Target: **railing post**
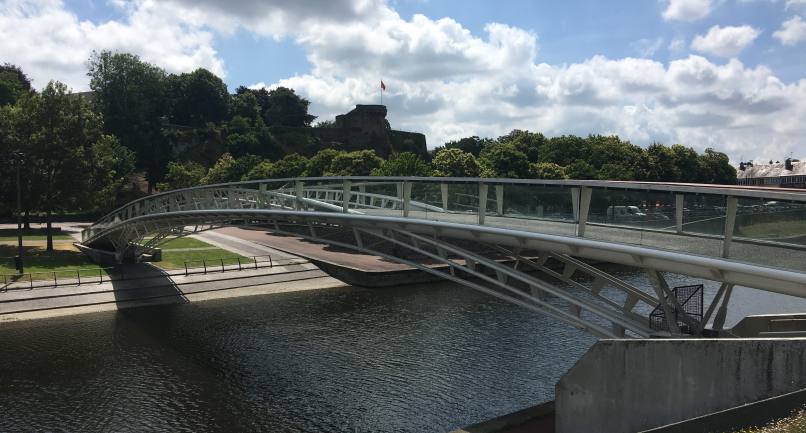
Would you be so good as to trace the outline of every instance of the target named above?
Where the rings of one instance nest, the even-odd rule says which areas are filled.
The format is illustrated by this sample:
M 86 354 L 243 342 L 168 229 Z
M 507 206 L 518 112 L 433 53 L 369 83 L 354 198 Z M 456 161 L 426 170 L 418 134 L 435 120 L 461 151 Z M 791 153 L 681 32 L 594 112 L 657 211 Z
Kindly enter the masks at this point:
M 236 201 L 234 187 L 233 185 L 230 185 L 228 189 L 227 209 L 237 209 L 237 205 L 235 203 Z
M 738 198 L 733 196 L 727 196 L 727 207 L 726 214 L 725 231 L 723 249 L 723 258 L 729 258 L 730 249 L 734 228 L 736 212 L 737 212 Z
M 359 203 L 363 205 L 367 204 L 366 196 L 362 195 L 366 193 L 366 186 L 364 185 L 359 185 L 359 192 L 363 194 L 358 197 L 357 203 Z
M 586 227 L 587 217 L 588 217 L 590 204 L 592 192 L 591 188 L 587 187 L 580 187 L 580 198 L 579 209 L 578 226 L 577 235 L 580 237 L 584 237 Z
M 260 193 L 258 202 L 260 208 L 267 208 L 268 202 L 268 197 L 266 196 L 267 184 L 265 183 L 259 183 L 258 188 L 259 186 L 259 193 Z
M 79 285 L 81 285 L 80 275 L 80 271 L 79 270 L 75 271 L 77 272 L 78 284 Z
M 253 259 L 255 265 L 255 269 L 257 269 L 258 268 L 257 263 L 257 257 L 259 256 L 254 256 Z
M 206 260 L 203 260 L 204 273 L 206 276 L 207 271 L 206 264 Z
M 270 262 L 270 268 L 273 268 L 273 261 L 271 257 L 272 256 L 269 256 Z
M 677 194 L 676 197 L 676 230 L 678 234 L 683 233 L 683 220 L 684 198 L 685 196 L 682 194 Z
M 496 185 L 495 187 L 496 193 L 497 216 L 504 216 L 504 185 Z
M 479 192 L 478 217 L 478 224 L 483 225 L 485 221 L 487 200 L 488 189 L 488 185 L 486 183 L 480 182 L 478 186 Z
M 349 207 L 349 203 L 351 196 L 351 190 L 352 182 L 349 180 L 343 180 L 342 202 L 343 208 L 343 213 L 348 213 Z
M 58 287 L 57 276 L 56 277 L 56 273 L 55 271 L 53 272 L 54 278 L 54 283 L 55 287 Z
M 220 259 L 222 268 L 222 273 L 225 272 L 224 263 L 223 264 L 223 259 L 224 258 Z
M 448 185 L 447 183 L 443 183 L 440 185 L 441 189 L 441 195 L 443 207 L 443 211 L 447 212 L 448 210 L 448 203 L 449 199 L 448 190 Z
M 302 198 L 303 192 L 304 182 L 300 181 L 296 181 L 295 184 L 295 209 L 298 210 L 303 210 L 303 203 L 299 200 Z
M 403 217 L 408 217 L 410 209 L 410 201 L 412 185 L 411 181 L 403 181 Z
M 186 272 L 186 276 L 188 276 L 188 272 L 187 261 L 186 262 L 185 260 L 184 265 Z

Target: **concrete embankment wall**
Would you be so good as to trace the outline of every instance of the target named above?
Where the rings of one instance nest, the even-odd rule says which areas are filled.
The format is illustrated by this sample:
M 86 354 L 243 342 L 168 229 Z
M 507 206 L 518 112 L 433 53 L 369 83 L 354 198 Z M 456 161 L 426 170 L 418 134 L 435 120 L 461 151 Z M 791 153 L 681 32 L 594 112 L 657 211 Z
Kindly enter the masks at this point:
M 646 430 L 796 391 L 806 388 L 806 338 L 789 339 L 659 340 L 600 340 L 557 382 L 555 390 L 556 414 L 556 432 L 561 433 L 594 431 L 633 432 Z

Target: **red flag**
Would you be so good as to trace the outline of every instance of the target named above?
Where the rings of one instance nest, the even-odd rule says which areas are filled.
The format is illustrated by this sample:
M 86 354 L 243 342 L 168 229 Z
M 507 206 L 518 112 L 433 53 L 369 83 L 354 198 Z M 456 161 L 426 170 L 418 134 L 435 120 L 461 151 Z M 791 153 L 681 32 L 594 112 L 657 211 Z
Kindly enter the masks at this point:
M 384 84 L 382 80 L 381 82 L 381 86 L 382 90 L 386 90 L 386 86 Z

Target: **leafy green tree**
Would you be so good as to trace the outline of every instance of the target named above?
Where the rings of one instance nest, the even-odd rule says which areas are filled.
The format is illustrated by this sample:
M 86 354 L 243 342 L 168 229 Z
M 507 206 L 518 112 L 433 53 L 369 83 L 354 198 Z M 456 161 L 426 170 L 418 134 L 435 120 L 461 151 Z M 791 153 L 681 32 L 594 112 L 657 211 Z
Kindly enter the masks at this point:
M 208 170 L 207 175 L 200 180 L 200 184 L 205 185 L 214 185 L 229 182 L 229 169 L 235 161 L 229 153 L 224 153 L 215 164 L 213 167 Z
M 384 161 L 379 168 L 372 170 L 371 176 L 402 176 L 427 177 L 431 175 L 432 171 L 428 165 L 420 157 L 409 152 L 394 154 L 390 156 L 388 160 Z
M 710 184 L 734 185 L 738 184 L 736 168 L 730 165 L 728 156 L 724 153 L 718 152 L 711 148 L 707 148 L 698 158 L 700 165 L 700 182 Z
M 8 71 L 2 71 L 0 74 L 0 106 L 9 105 L 14 105 L 18 99 L 24 96 L 26 92 L 23 90 L 23 86 L 18 77 L 15 73 Z
M 108 204 L 123 185 L 123 181 L 133 168 L 134 158 L 132 153 L 120 145 L 117 138 L 103 134 L 101 117 L 90 110 L 87 102 L 68 93 L 65 84 L 51 81 L 40 94 L 18 100 L 18 108 L 14 126 L 19 137 L 17 150 L 25 154 L 28 178 L 31 190 L 29 197 L 35 204 L 29 202 L 26 207 L 43 209 L 47 213 L 48 251 L 53 250 L 50 216 L 53 211 L 74 211 Z
M 680 178 L 681 174 L 675 163 L 675 155 L 673 151 L 661 143 L 654 142 L 647 147 L 647 152 L 649 167 L 649 173 L 648 180 L 655 182 L 677 182 Z
M 701 182 L 701 170 L 699 156 L 697 152 L 693 148 L 687 147 L 677 144 L 671 146 L 671 150 L 674 156 L 675 165 L 681 176 L 676 181 L 688 183 L 696 183 Z
M 568 166 L 578 160 L 586 161 L 591 154 L 591 146 L 589 142 L 577 136 L 570 135 L 570 136 L 553 137 L 540 147 L 539 162 L 547 162 L 556 164 L 566 167 L 566 174 L 571 175 L 568 172 Z
M 437 152 L 432 162 L 435 169 L 434 175 L 438 177 L 479 177 L 480 168 L 476 159 L 471 153 L 465 152 L 457 148 L 446 149 L 444 148 Z
M 22 90 L 27 93 L 35 91 L 34 90 L 31 83 L 32 80 L 17 66 L 9 63 L 5 63 L 4 65 L 0 65 L 0 73 L 9 72 L 17 75 L 18 80 L 22 85 Z
M 510 133 L 506 135 L 500 136 L 496 139 L 497 142 L 502 144 L 506 143 L 510 143 L 523 133 L 523 131 L 518 129 L 513 129 Z
M 277 88 L 269 91 L 269 105 L 264 114 L 265 121 L 270 126 L 308 127 L 317 117 L 309 114 L 308 113 L 309 101 L 295 94 L 293 89 L 282 87 Z
M 243 134 L 234 133 L 227 136 L 227 151 L 236 158 L 242 157 L 248 154 L 260 153 L 260 143 L 257 136 L 251 132 L 247 132 Z
M 450 149 L 457 149 L 469 153 L 478 158 L 485 147 L 493 142 L 491 139 L 487 138 L 482 139 L 477 136 L 463 138 L 457 141 L 452 141 L 445 143 L 445 148 Z
M 314 126 L 317 128 L 335 128 L 336 126 L 335 121 L 329 120 L 324 120 L 319 122 Z
M 590 153 L 584 160 L 598 169 L 600 169 L 607 164 L 622 166 L 627 172 L 631 173 L 635 180 L 648 180 L 648 160 L 646 150 L 627 141 L 621 141 L 617 135 L 610 136 L 590 135 L 584 140 L 590 144 Z
M 228 170 L 228 181 L 235 182 L 245 180 L 245 177 L 256 167 L 263 162 L 263 159 L 258 156 L 249 154 L 236 159 L 230 166 Z
M 526 156 L 517 150 L 513 144 L 497 144 L 486 149 L 479 160 L 479 164 L 482 168 L 481 177 L 494 178 L 507 178 L 522 179 L 531 177 L 530 172 L 531 166 Z
M 206 69 L 200 68 L 190 73 L 183 73 L 179 75 L 172 74 L 167 77 L 166 82 L 168 103 L 171 115 L 171 122 L 175 124 L 198 127 L 203 127 L 209 122 L 219 124 L 227 118 L 230 95 L 224 82 L 214 74 Z
M 325 149 L 320 151 L 311 158 L 309 160 L 306 169 L 306 177 L 321 177 L 330 170 L 331 165 L 334 158 L 339 155 L 345 154 L 347 152 L 333 149 Z
M 372 170 L 380 168 L 383 161 L 381 158 L 376 156 L 374 150 L 363 150 L 340 154 L 333 158 L 330 169 L 323 176 L 371 176 Z
M 593 180 L 598 178 L 598 171 L 591 165 L 580 159 L 568 165 L 565 169 L 566 176 L 570 179 Z
M 264 87 L 258 89 L 254 89 L 248 88 L 244 86 L 239 86 L 236 90 L 236 95 L 240 95 L 246 93 L 251 93 L 256 99 L 258 106 L 260 110 L 260 116 L 265 118 L 265 112 L 269 109 L 271 105 L 270 101 L 271 97 L 268 90 Z
M 536 179 L 561 180 L 566 179 L 565 171 L 564 167 L 551 163 L 537 163 L 531 165 L 530 177 Z
M 169 162 L 168 167 L 168 173 L 166 176 L 166 182 L 157 184 L 157 189 L 162 192 L 179 189 L 195 187 L 201 184 L 201 179 L 205 176 L 206 172 L 204 167 L 194 162 L 190 162 L 185 165 L 173 162 Z
M 614 164 L 604 164 L 598 172 L 597 177 L 600 180 L 625 181 L 634 181 L 634 174 L 623 166 Z
M 303 176 L 307 167 L 308 159 L 297 154 L 293 154 L 273 163 L 265 161 L 254 167 L 242 180 L 280 179 L 287 178 L 294 178 Z
M 539 150 L 548 140 L 542 133 L 532 133 L 528 131 L 523 131 L 513 139 L 510 142 L 516 149 L 526 155 L 530 163 L 537 163 L 539 160 Z M 510 135 L 514 133 L 520 130 L 514 130 Z M 503 136 L 508 138 L 510 136 Z
M 247 127 L 252 127 L 257 125 L 260 118 L 260 109 L 257 103 L 257 100 L 252 93 L 243 93 L 232 98 L 230 101 L 229 116 L 234 120 L 237 116 L 247 121 Z
M 166 74 L 163 69 L 140 60 L 138 56 L 126 53 L 113 53 L 103 50 L 100 54 L 95 51 L 87 63 L 90 86 L 94 93 L 93 106 L 103 115 L 105 132 L 119 138 L 121 143 L 136 154 L 136 167 L 138 171 L 145 171 L 150 192 L 155 183 L 163 178 L 171 152 L 170 148 L 162 133 L 160 118 L 166 114 L 165 82 Z

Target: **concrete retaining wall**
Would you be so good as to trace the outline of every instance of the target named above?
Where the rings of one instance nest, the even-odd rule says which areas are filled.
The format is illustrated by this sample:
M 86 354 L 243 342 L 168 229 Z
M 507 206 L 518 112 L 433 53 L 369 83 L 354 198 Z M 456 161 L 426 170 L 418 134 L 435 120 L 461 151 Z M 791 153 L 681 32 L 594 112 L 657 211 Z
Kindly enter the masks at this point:
M 654 340 L 600 340 L 557 382 L 555 389 L 557 433 L 597 431 L 618 432 L 636 432 L 658 427 L 796 391 L 806 388 L 806 338 L 790 339 Z

